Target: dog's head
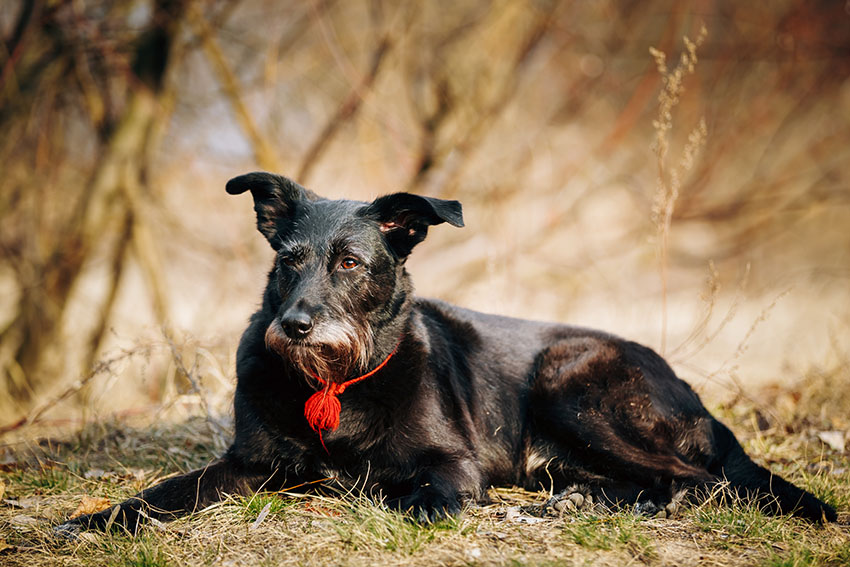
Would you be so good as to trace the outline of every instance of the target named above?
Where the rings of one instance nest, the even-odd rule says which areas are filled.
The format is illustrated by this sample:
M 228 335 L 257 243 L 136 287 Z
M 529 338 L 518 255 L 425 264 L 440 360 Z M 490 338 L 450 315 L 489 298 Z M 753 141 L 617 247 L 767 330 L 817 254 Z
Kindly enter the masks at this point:
M 460 202 L 400 193 L 382 196 L 371 203 L 324 199 L 285 177 L 263 172 L 254 172 L 231 179 L 226 186 L 228 194 L 239 194 L 251 190 L 259 228 L 277 254 L 267 293 L 276 314 L 266 333 L 268 346 L 301 368 L 306 375 L 315 374 L 326 380 L 340 382 L 367 369 L 375 352 L 375 340 L 396 318 L 411 289 L 403 265 L 413 248 L 426 237 L 429 226 L 446 222 L 459 227 L 464 226 Z

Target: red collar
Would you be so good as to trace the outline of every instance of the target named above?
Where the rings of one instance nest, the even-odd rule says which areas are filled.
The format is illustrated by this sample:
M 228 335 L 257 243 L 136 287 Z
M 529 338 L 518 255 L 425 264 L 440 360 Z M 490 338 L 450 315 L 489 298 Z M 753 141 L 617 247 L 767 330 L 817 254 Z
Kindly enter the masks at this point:
M 311 375 L 323 386 L 322 390 L 315 393 L 305 402 L 304 413 L 308 423 L 312 429 L 318 433 L 323 447 L 322 430 L 334 431 L 338 428 L 341 405 L 337 397 L 344 392 L 347 387 L 369 378 L 378 372 L 386 365 L 396 352 L 399 344 L 395 349 L 375 368 L 368 373 L 339 384 L 324 380 L 311 371 Z

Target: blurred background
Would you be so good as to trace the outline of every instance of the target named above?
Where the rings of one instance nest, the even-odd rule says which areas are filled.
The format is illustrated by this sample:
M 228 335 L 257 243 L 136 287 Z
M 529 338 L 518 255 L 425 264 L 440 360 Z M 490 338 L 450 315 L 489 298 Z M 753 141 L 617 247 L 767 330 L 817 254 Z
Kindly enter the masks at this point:
M 0 434 L 24 434 L 34 425 L 68 428 L 103 419 L 178 419 L 201 412 L 226 431 L 237 341 L 261 296 L 273 253 L 255 227 L 251 198 L 226 196 L 223 184 L 235 175 L 260 168 L 288 175 L 325 197 L 367 200 L 398 189 L 463 201 L 467 227 L 436 226 L 408 263 L 419 293 L 480 310 L 600 328 L 648 344 L 662 353 L 711 405 L 760 396 L 769 412 L 771 387 L 803 391 L 807 382 L 824 376 L 850 384 L 850 1 L 535 1 L 241 0 L 7 1 L 0 9 Z

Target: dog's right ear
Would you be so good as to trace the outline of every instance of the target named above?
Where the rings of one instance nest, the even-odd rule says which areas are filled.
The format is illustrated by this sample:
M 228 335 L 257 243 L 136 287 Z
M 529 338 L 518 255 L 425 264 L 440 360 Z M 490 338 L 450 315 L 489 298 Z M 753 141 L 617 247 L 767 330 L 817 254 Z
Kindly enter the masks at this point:
M 250 190 L 254 200 L 254 207 L 257 217 L 257 228 L 267 239 L 276 251 L 280 245 L 280 240 L 276 238 L 283 224 L 292 217 L 299 201 L 318 199 L 315 194 L 286 177 L 266 172 L 252 172 L 234 178 L 227 182 L 226 190 L 229 194 L 236 195 Z
M 423 241 L 427 234 L 429 226 L 445 222 L 457 227 L 463 227 L 462 206 L 458 201 L 419 196 L 409 193 L 401 192 L 380 197 L 363 209 L 361 214 L 378 222 L 380 228 L 396 258 L 405 259 L 417 244 Z

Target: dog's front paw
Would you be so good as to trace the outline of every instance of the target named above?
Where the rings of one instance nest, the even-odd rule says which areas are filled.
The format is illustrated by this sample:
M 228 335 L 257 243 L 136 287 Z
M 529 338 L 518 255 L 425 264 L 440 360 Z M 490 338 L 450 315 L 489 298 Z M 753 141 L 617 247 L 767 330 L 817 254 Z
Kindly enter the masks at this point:
M 83 527 L 75 518 L 59 525 L 53 527 L 52 531 L 53 537 L 59 540 L 73 541 L 78 539 L 79 535 L 83 531 Z
M 121 507 L 117 505 L 100 512 L 82 515 L 71 519 L 53 528 L 53 535 L 59 539 L 73 540 L 77 539 L 80 533 L 87 530 L 94 530 L 107 531 L 112 525 L 119 525 L 116 520 L 125 518 L 125 515 L 121 514 Z
M 462 509 L 459 496 L 441 494 L 431 491 L 421 490 L 399 500 L 398 506 L 401 511 L 409 514 L 417 521 L 421 523 L 434 523 L 460 514 Z

